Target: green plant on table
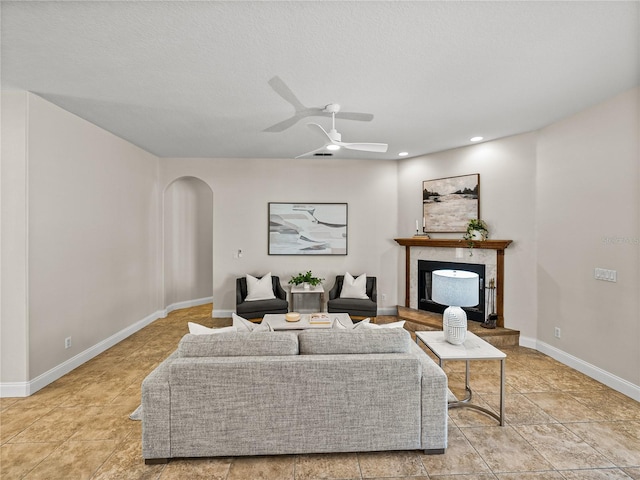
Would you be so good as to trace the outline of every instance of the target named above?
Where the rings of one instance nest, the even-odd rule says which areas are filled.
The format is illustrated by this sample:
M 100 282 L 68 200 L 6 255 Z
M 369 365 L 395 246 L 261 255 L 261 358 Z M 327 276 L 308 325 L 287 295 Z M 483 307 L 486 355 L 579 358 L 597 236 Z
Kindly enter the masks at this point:
M 294 276 L 290 279 L 288 283 L 291 284 L 298 285 L 302 284 L 307 283 L 314 287 L 320 284 L 324 279 L 314 276 L 310 270 L 305 273 L 300 273 Z

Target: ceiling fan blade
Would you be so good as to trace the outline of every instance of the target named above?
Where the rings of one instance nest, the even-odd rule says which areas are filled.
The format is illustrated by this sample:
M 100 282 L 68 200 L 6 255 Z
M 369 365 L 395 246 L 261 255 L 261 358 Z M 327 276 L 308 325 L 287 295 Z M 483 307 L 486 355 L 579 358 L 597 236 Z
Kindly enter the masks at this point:
M 329 142 L 338 144 L 337 143 L 333 141 L 333 140 L 329 135 L 325 129 L 320 125 L 315 123 L 309 123 L 306 125 L 313 129 L 318 128 L 319 128 L 324 135 L 325 136 L 326 136 L 329 141 Z
M 336 112 L 336 118 L 352 120 L 361 121 L 369 121 L 373 120 L 374 116 L 373 114 L 364 113 L 350 112 Z
M 317 152 L 324 150 L 326 146 L 321 146 L 323 147 L 318 148 L 300 155 L 296 156 L 295 159 L 301 158 L 306 156 L 311 155 Z
M 268 81 L 268 82 L 275 92 L 279 94 L 280 96 L 294 107 L 297 112 L 301 110 L 305 110 L 307 108 L 299 101 L 295 95 L 291 90 L 284 82 L 279 76 L 275 76 Z
M 382 153 L 386 152 L 388 148 L 388 144 L 378 143 L 350 143 L 334 142 L 337 144 L 345 148 L 353 150 L 372 152 Z
M 275 124 L 263 130 L 263 132 L 281 132 L 289 128 L 294 125 L 302 118 L 298 115 L 294 115 L 288 119 Z

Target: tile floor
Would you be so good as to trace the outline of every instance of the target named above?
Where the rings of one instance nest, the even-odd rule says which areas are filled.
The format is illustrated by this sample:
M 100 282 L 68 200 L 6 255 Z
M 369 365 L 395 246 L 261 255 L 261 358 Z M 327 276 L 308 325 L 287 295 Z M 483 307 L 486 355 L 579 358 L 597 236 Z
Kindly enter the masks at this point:
M 146 466 L 141 456 L 141 423 L 127 418 L 140 402 L 140 384 L 145 376 L 174 349 L 187 328 L 187 320 L 210 326 L 224 326 L 231 320 L 210 318 L 211 304 L 173 312 L 166 318 L 157 321 L 28 398 L 4 398 L 0 400 L 0 479 L 140 479 L 299 480 L 328 479 L 553 480 L 640 479 L 640 403 L 626 397 L 538 352 L 520 347 L 504 347 L 507 356 L 507 391 L 506 426 L 500 428 L 492 418 L 474 410 L 451 410 L 449 426 L 449 446 L 445 455 L 426 456 L 417 451 L 174 460 L 165 465 Z M 471 384 L 475 391 L 474 400 L 495 410 L 498 406 L 499 367 L 497 362 L 472 362 Z M 453 390 L 459 392 L 464 378 L 464 363 L 452 362 L 445 366 Z M 379 317 L 379 321 L 394 321 L 395 317 Z

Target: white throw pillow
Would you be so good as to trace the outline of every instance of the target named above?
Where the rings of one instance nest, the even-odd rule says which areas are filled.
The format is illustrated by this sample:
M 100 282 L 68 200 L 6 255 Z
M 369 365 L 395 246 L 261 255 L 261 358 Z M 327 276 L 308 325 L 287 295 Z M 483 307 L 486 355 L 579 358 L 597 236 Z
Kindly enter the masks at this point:
M 362 329 L 369 328 L 370 320 L 370 318 L 366 318 L 356 323 L 353 328 L 354 330 L 357 329 Z
M 374 324 L 377 326 L 381 328 L 403 328 L 405 323 L 405 320 L 400 320 L 402 321 L 398 321 L 390 323 Z
M 400 321 L 383 324 L 375 324 L 367 322 L 367 323 L 362 325 L 362 328 L 376 329 L 383 328 L 403 328 L 405 323 L 405 319 Z
M 256 325 L 252 332 L 253 333 L 270 332 L 274 331 L 270 324 L 266 322 L 262 321 L 260 324 Z
M 232 326 L 235 326 L 237 329 L 237 331 L 244 332 L 253 332 L 257 325 L 241 317 L 234 313 L 232 313 Z
M 334 322 L 333 327 L 335 329 L 353 329 L 353 326 L 344 324 L 339 317 L 336 317 Z
M 236 332 L 237 328 L 235 326 L 231 326 L 219 328 L 211 328 L 192 322 L 188 322 L 189 332 L 192 334 L 200 335 L 211 334 L 215 334 L 229 332 Z
M 363 274 L 358 277 L 354 279 L 352 275 L 347 272 L 345 272 L 341 293 L 340 291 L 340 298 L 344 298 L 367 299 L 369 298 L 366 293 L 366 285 L 367 281 L 366 274 Z
M 248 294 L 244 301 L 252 301 L 273 299 L 276 298 L 273 291 L 271 271 L 259 279 L 250 275 L 246 274 L 247 290 Z

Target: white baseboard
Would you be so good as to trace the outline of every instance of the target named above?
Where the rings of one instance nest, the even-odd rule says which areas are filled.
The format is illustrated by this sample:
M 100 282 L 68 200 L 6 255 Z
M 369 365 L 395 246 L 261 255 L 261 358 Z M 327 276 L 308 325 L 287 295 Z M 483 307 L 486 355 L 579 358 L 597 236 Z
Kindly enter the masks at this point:
M 0 398 L 21 397 L 25 397 L 29 396 L 29 382 L 4 382 L 0 384 Z
M 634 384 L 580 359 L 544 342 L 536 341 L 535 347 L 531 347 L 588 376 L 637 401 L 640 401 L 640 386 Z
M 537 341 L 535 338 L 527 337 L 520 335 L 519 340 L 519 345 L 525 347 L 537 350 Z
M 163 311 L 157 311 L 80 353 L 33 379 L 28 382 L 8 382 L 0 383 L 0 398 L 11 397 L 26 397 L 36 392 L 88 361 L 95 357 L 156 320 L 163 317 Z
M 213 297 L 203 297 L 203 298 L 185 301 L 175 303 L 168 306 L 162 311 L 162 318 L 166 317 L 170 313 L 175 310 L 193 307 L 213 302 Z M 231 315 L 229 313 L 229 318 Z

